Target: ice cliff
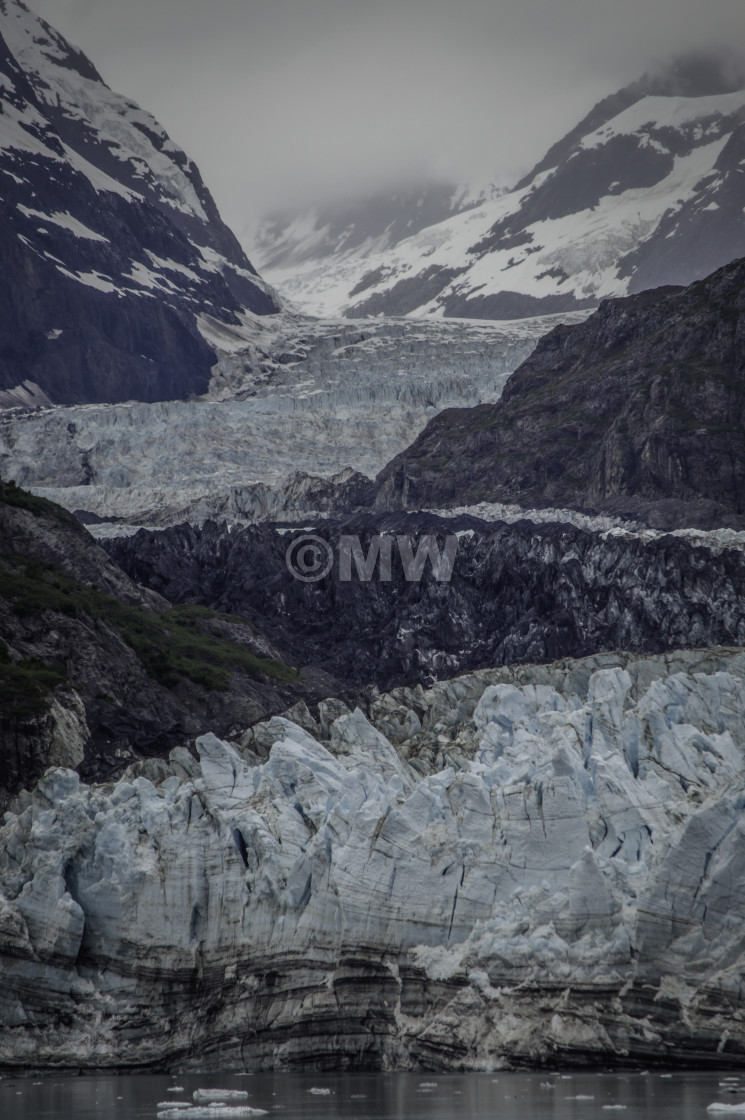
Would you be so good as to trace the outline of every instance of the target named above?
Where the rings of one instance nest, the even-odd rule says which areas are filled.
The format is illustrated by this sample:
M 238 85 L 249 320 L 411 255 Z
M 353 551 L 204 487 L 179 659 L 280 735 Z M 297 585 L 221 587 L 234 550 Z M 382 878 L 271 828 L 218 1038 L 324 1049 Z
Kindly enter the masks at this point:
M 320 704 L 316 721 L 305 708 L 256 726 L 233 744 L 207 734 L 198 741 L 199 761 L 178 747 L 167 762 L 146 762 L 113 784 L 88 787 L 71 770 L 50 770 L 32 793 L 20 796 L 0 833 L 0 1065 L 7 1067 L 311 1067 L 489 1069 L 516 1063 L 711 1062 L 731 1065 L 743 1060 L 744 841 L 745 653 L 724 649 L 646 658 L 614 654 L 544 666 L 482 671 L 433 686 L 378 695 L 366 716 L 331 700 Z

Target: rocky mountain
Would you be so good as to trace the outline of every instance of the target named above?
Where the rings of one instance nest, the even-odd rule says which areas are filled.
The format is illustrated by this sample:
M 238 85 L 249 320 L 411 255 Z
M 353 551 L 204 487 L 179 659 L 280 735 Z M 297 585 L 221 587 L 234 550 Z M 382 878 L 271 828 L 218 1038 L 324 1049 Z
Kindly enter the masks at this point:
M 600 300 L 663 285 L 690 283 L 745 252 L 745 217 L 742 204 L 742 162 L 745 157 L 745 65 L 737 60 L 695 54 L 672 63 L 666 70 L 647 76 L 601 101 L 508 193 L 425 228 L 389 248 L 354 255 L 343 246 L 298 263 L 294 276 L 276 272 L 280 289 L 300 307 L 315 314 L 450 316 L 504 319 L 596 306 Z M 275 247 L 279 261 L 285 249 L 285 231 L 278 231 Z M 264 259 L 271 263 L 273 247 L 263 244 Z
M 536 668 L 490 670 L 433 687 L 378 696 L 368 716 L 342 707 L 302 726 L 280 717 L 258 726 L 246 747 L 206 735 L 198 741 L 199 761 L 186 752 L 109 784 L 84 785 L 72 770 L 56 769 L 13 805 L 0 831 L 0 1068 L 169 1070 L 362 1069 L 492 1070 L 517 1065 L 733 1068 L 743 1063 L 743 801 L 745 662 L 741 651 L 714 650 L 660 658 L 612 655 Z M 262 760 L 253 749 L 259 742 L 270 750 Z
M 305 521 L 301 528 L 266 524 L 231 530 L 210 521 L 199 529 L 186 525 L 104 542 L 108 553 L 133 579 L 176 603 L 197 604 L 245 616 L 296 664 L 314 665 L 353 688 L 372 683 L 381 688 L 429 682 L 469 670 L 599 653 L 616 649 L 652 653 L 696 647 L 745 644 L 745 533 L 646 533 L 637 529 L 583 529 L 563 522 L 535 524 L 525 510 L 520 521 L 510 524 L 462 515 L 447 519 L 426 514 L 360 515 L 341 521 Z M 399 557 L 398 540 L 408 540 L 414 553 L 427 535 L 436 537 L 440 550 L 457 534 L 457 551 L 449 579 L 437 580 L 430 562 L 425 563 L 420 580 L 408 578 Z M 325 578 L 310 583 L 293 578 L 286 558 L 294 543 L 310 535 L 327 543 L 333 562 Z M 389 581 L 374 563 L 367 582 L 355 567 L 342 579 L 342 541 L 357 538 L 364 558 L 381 535 L 391 543 L 392 565 Z
M 220 324 L 240 324 L 247 315 L 277 312 L 277 298 L 255 272 L 233 234 L 224 225 L 196 167 L 149 114 L 105 85 L 90 61 L 18 0 L 0 0 L 0 392 L 11 394 L 4 404 L 59 402 L 175 399 L 206 392 L 216 356 L 213 343 Z
M 75 769 L 90 778 L 119 771 L 134 760 L 162 755 L 175 746 L 187 746 L 208 725 L 221 727 L 221 734 L 287 708 L 300 699 L 330 694 L 336 682 L 310 668 L 302 676 L 283 661 L 280 653 L 244 618 L 189 608 L 181 609 L 132 582 L 95 543 L 80 523 L 64 510 L 11 485 L 0 483 L 0 736 L 0 809 L 21 786 L 29 787 L 53 764 Z
M 636 518 L 664 528 L 686 525 L 745 527 L 745 260 L 740 259 L 686 288 L 662 288 L 621 299 L 605 301 L 582 325 L 560 326 L 543 338 L 530 358 L 510 378 L 497 404 L 443 412 L 378 476 L 376 503 L 381 508 L 459 507 L 479 500 L 591 509 Z

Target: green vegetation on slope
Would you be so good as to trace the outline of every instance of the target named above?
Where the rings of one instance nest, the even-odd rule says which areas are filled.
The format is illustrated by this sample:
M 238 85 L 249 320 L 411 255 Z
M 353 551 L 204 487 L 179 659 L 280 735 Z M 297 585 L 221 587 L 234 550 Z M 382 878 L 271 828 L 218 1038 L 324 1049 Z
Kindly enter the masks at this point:
M 37 660 L 27 659 L 14 664 L 4 643 L 0 642 L 0 715 L 6 719 L 26 718 L 41 714 L 48 709 L 50 695 L 56 687 L 66 682 L 67 678 L 65 669 L 59 666 L 51 666 Z
M 14 482 L 0 479 L 0 502 L 13 507 L 27 510 L 36 516 L 48 516 L 72 526 L 80 530 L 80 524 L 73 514 L 57 504 L 23 489 Z
M 17 617 L 31 619 L 49 612 L 90 620 L 115 632 L 130 646 L 150 677 L 170 688 L 187 679 L 211 691 L 228 689 L 232 673 L 239 671 L 280 680 L 296 679 L 299 672 L 274 659 L 260 658 L 224 634 L 225 624 L 248 625 L 243 619 L 187 605 L 156 611 L 124 603 L 111 595 L 76 581 L 40 561 L 0 555 L 0 599 L 4 599 Z M 67 678 L 63 669 L 38 662 L 13 665 L 6 659 L 0 665 L 0 710 L 5 714 L 43 710 L 49 693 Z

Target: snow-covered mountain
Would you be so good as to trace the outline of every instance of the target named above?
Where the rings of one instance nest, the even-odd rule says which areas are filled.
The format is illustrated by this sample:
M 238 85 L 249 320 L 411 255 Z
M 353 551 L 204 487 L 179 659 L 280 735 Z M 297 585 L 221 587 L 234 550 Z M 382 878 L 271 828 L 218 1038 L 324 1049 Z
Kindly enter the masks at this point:
M 297 267 L 313 262 L 363 259 L 391 248 L 425 229 L 498 197 L 505 191 L 493 185 L 481 188 L 442 182 L 435 182 L 396 191 L 379 191 L 365 198 L 316 206 L 299 212 L 286 208 L 244 228 L 241 238 L 262 271 L 273 271 L 290 279 Z
M 39 389 L 54 402 L 168 399 L 205 391 L 216 356 L 210 344 L 210 321 L 239 324 L 247 313 L 264 314 L 278 311 L 277 297 L 255 272 L 232 232 L 224 225 L 196 167 L 149 114 L 107 87 L 89 60 L 18 0 L 0 0 L 0 389 L 12 393 L 5 403 L 39 403 Z
M 274 284 L 299 307 L 312 313 L 369 316 L 384 314 L 511 318 L 594 306 L 602 298 L 627 294 L 663 284 L 692 282 L 745 252 L 745 219 L 742 177 L 745 158 L 745 67 L 699 55 L 675 62 L 663 73 L 641 79 L 599 103 L 513 190 L 423 228 L 396 244 L 351 251 L 343 240 L 331 256 L 326 243 L 316 252 L 309 237 L 292 257 L 285 256 L 286 231 L 279 231 L 274 251 L 262 240 L 260 250 Z

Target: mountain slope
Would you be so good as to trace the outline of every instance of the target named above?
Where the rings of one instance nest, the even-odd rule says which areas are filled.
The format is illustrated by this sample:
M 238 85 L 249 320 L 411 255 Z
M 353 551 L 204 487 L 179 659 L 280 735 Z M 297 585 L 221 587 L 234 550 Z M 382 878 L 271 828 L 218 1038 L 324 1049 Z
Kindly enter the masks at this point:
M 324 204 L 298 214 L 288 209 L 272 214 L 244 232 L 243 242 L 251 245 L 252 254 L 264 271 L 283 269 L 288 271 L 308 261 L 355 254 L 361 256 L 390 248 L 424 229 L 483 203 L 487 197 L 497 197 L 501 192 L 495 187 L 479 192 L 450 183 L 433 183 L 420 187 L 388 192 L 381 191 L 367 198 L 342 204 Z
M 56 403 L 174 399 L 205 391 L 216 356 L 198 329 L 201 315 L 237 325 L 246 311 L 264 315 L 278 310 L 277 299 L 255 272 L 232 233 L 224 225 L 197 169 L 147 112 L 107 88 L 91 63 L 18 0 L 0 0 L 0 390 L 11 390 L 30 381 Z
M 348 274 L 351 288 L 371 266 L 365 262 L 375 261 L 420 232 L 499 197 L 504 190 L 492 185 L 481 190 L 468 185 L 435 182 L 396 191 L 381 191 L 364 198 L 320 205 L 299 212 L 288 209 L 271 214 L 243 229 L 241 240 L 263 271 L 288 299 L 310 314 L 326 315 L 330 307 L 324 292 L 330 278 L 340 283 Z
M 588 508 L 640 518 L 660 527 L 745 525 L 745 260 L 739 260 L 685 289 L 664 288 L 605 303 L 582 324 L 552 330 L 509 380 L 499 402 L 470 409 L 450 409 L 438 415 L 410 447 L 378 475 L 376 504 L 384 508 L 415 508 L 460 505 L 481 501 Z
M 286 708 L 300 698 L 330 694 L 335 681 L 311 670 L 301 677 L 244 618 L 195 609 L 175 608 L 165 599 L 138 586 L 108 558 L 74 517 L 54 504 L 0 481 L 0 694 L 0 809 L 10 793 L 32 784 L 51 765 L 69 766 L 92 778 L 118 771 L 135 759 L 166 755 L 172 747 L 186 745 L 207 726 L 221 725 L 224 733 Z
M 342 253 L 304 265 L 294 281 L 277 272 L 280 287 L 305 310 L 356 317 L 384 314 L 439 315 L 504 319 L 594 306 L 599 300 L 665 284 L 688 284 L 745 252 L 745 215 L 742 204 L 742 162 L 745 157 L 745 71 L 741 65 L 705 56 L 693 56 L 674 63 L 665 72 L 639 80 L 598 104 L 512 191 L 423 230 L 389 249 L 351 260 Z

